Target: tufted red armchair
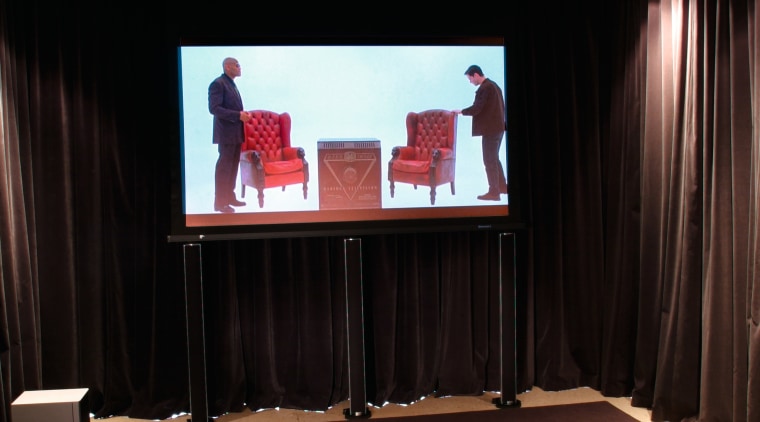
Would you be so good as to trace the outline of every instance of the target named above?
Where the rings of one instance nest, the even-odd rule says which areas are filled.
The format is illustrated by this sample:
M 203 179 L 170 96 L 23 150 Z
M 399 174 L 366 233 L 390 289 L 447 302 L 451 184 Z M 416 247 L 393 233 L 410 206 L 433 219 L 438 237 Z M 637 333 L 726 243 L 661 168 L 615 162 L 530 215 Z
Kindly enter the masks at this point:
M 291 116 L 287 113 L 277 113 L 265 110 L 254 110 L 249 112 L 253 118 L 244 124 L 245 139 L 241 149 L 240 165 L 241 185 L 241 197 L 245 197 L 246 185 L 257 189 L 259 208 L 263 207 L 264 201 L 264 188 L 281 187 L 284 192 L 286 185 L 302 184 L 303 198 L 307 199 L 307 185 L 309 178 L 308 164 L 305 158 L 304 148 L 291 146 Z
M 390 182 L 390 195 L 394 197 L 396 182 L 412 184 L 416 190 L 418 185 L 430 186 L 430 199 L 431 205 L 435 205 L 436 187 L 446 183 L 450 183 L 451 194 L 455 195 L 455 175 L 457 115 L 447 110 L 434 109 L 420 112 L 409 112 L 406 119 L 407 137 L 407 146 L 397 146 L 392 149 L 392 158 L 388 164 L 388 178 Z

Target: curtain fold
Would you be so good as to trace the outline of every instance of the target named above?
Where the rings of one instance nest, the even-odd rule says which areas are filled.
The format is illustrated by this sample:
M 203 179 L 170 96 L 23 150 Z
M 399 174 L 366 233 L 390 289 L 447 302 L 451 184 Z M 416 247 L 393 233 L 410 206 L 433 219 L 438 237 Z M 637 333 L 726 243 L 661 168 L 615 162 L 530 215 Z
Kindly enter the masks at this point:
M 643 217 L 642 222 L 642 291 L 652 291 L 657 295 L 640 310 L 640 314 L 651 313 L 652 325 L 642 325 L 641 333 L 652 333 L 650 338 L 639 337 L 641 342 L 655 345 L 657 354 L 652 405 L 653 420 L 667 420 L 697 413 L 699 377 L 697 372 L 689 369 L 698 365 L 701 282 L 700 245 L 701 208 L 698 196 L 700 179 L 698 139 L 692 126 L 699 121 L 694 114 L 699 111 L 699 90 L 691 83 L 699 77 L 694 64 L 683 59 L 695 59 L 693 47 L 699 40 L 687 35 L 692 26 L 688 18 L 697 19 L 696 11 L 675 2 L 664 2 L 657 6 L 650 5 L 648 20 L 647 88 L 644 120 L 642 202 Z
M 647 12 L 647 5 L 642 2 L 627 2 L 618 12 L 618 19 L 621 23 L 613 38 L 618 40 L 621 53 L 613 56 L 610 61 L 610 106 L 609 139 L 603 144 L 605 231 L 605 284 L 609 286 L 606 302 L 602 364 L 602 393 L 608 396 L 633 396 L 632 403 L 636 404 L 642 389 L 648 386 L 642 382 L 637 383 L 635 391 L 631 368 L 647 365 L 640 362 L 635 345 L 639 334 L 638 298 L 645 293 L 640 290 L 641 222 L 642 215 L 641 204 L 641 144 L 645 79 L 643 70 L 646 63 L 646 33 L 639 30 Z
M 606 51 L 597 34 L 604 30 L 602 16 L 607 10 L 603 3 L 590 2 L 579 7 L 565 3 L 557 11 L 542 15 L 542 27 L 530 28 L 528 108 L 529 145 L 531 168 L 533 224 L 533 237 L 536 247 L 534 262 L 536 377 L 535 384 L 546 390 L 559 390 L 584 386 L 600 389 L 601 351 L 605 287 L 603 258 L 604 242 L 602 205 L 601 116 L 607 106 L 605 78 L 608 65 Z M 555 28 L 551 33 L 540 28 Z
M 21 380 L 31 386 L 40 386 L 41 376 L 40 306 L 37 297 L 38 275 L 36 269 L 36 225 L 34 215 L 35 205 L 31 198 L 31 193 L 24 188 L 32 182 L 31 145 L 17 141 L 29 137 L 30 127 L 28 110 L 27 81 L 23 76 L 27 71 L 27 51 L 23 46 L 9 42 L 15 39 L 14 33 L 20 29 L 15 20 L 7 18 L 19 12 L 20 7 L 4 2 L 0 6 L 0 173 L 2 177 L 0 187 L 0 280 L 2 287 L 0 294 L 0 382 L 2 390 L 0 420 L 5 421 L 10 419 L 10 404 L 22 391 L 18 383 L 12 384 L 10 380 Z
M 747 354 L 748 337 L 745 327 L 741 327 L 746 307 L 747 269 L 749 177 L 752 142 L 752 131 L 749 62 L 747 4 L 738 2 L 720 2 L 715 14 L 714 32 L 715 50 L 706 52 L 705 68 L 714 68 L 712 91 L 715 107 L 705 110 L 706 129 L 712 129 L 712 133 L 706 132 L 705 159 L 705 255 L 703 352 L 713 356 L 709 364 L 703 362 L 701 368 L 702 386 L 699 416 L 709 419 L 751 420 L 748 413 Z M 713 400 L 709 395 L 720 395 L 715 383 L 732 385 L 736 394 L 721 401 Z
M 757 221 L 760 216 L 760 131 L 757 124 L 760 120 L 760 50 L 760 8 L 752 1 L 748 1 L 747 6 L 747 24 L 749 64 L 749 91 L 751 95 L 751 119 L 753 126 L 751 137 L 749 193 L 748 198 L 748 206 L 749 210 L 747 265 L 746 275 L 747 279 L 746 293 L 747 305 L 742 319 L 746 322 L 748 343 L 746 348 L 748 354 L 747 365 L 747 420 L 754 421 L 760 419 L 760 280 L 760 226 Z M 740 381 L 743 375 L 738 375 Z

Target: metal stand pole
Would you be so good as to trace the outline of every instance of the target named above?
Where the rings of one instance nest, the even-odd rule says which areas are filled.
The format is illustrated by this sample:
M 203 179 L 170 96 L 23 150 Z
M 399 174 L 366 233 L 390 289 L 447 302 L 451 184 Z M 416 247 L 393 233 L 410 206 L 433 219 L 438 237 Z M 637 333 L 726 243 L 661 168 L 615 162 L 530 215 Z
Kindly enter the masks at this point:
M 188 348 L 188 364 L 189 380 L 190 410 L 191 418 L 187 421 L 200 422 L 211 422 L 212 420 L 208 417 L 206 381 L 205 346 L 203 303 L 203 291 L 201 257 L 201 244 L 196 244 L 183 244 L 186 315 L 186 323 Z
M 344 409 L 344 414 L 347 419 L 360 418 L 368 418 L 372 415 L 367 406 L 366 400 L 365 362 L 364 339 L 363 296 L 361 258 L 361 239 L 346 238 L 343 242 L 345 277 L 348 348 L 349 389 L 350 409 Z
M 500 307 L 499 317 L 500 335 L 500 346 L 501 354 L 500 358 L 501 374 L 501 396 L 493 399 L 493 403 L 499 408 L 513 408 L 521 406 L 521 402 L 516 399 L 516 307 L 515 303 L 516 299 L 516 242 L 514 233 L 500 233 L 499 238 L 499 275 Z

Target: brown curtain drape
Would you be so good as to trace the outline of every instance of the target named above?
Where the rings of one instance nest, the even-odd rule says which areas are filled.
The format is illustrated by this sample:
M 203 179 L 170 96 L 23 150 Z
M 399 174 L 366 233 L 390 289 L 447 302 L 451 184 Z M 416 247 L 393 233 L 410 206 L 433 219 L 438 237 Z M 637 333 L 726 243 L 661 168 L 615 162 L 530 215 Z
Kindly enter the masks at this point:
M 552 390 L 587 384 L 610 396 L 631 395 L 634 405 L 652 408 L 652 420 L 758 421 L 757 329 L 756 310 L 758 280 L 754 273 L 756 226 L 757 147 L 756 78 L 757 13 L 753 2 L 643 1 L 615 5 L 593 4 L 565 4 L 550 10 L 534 10 L 535 25 L 528 29 L 530 44 L 529 132 L 535 252 L 536 385 Z
M 640 177 L 640 228 L 639 289 L 633 403 L 653 408 L 653 420 L 675 420 L 688 417 L 698 420 L 757 421 L 758 390 L 752 388 L 747 363 L 758 359 L 757 349 L 747 340 L 753 324 L 749 323 L 747 300 L 758 280 L 749 277 L 749 239 L 755 236 L 750 229 L 752 149 L 757 149 L 757 134 L 753 134 L 751 61 L 755 56 L 752 50 L 750 4 L 741 1 L 725 2 L 676 1 L 647 4 L 627 14 L 643 32 L 625 64 L 636 70 L 627 72 L 615 71 L 614 87 L 633 94 L 624 98 L 623 109 L 633 109 L 640 118 Z M 613 126 L 611 142 L 620 137 Z M 732 385 L 730 395 L 722 386 Z
M 506 34 L 508 41 L 510 140 L 519 156 L 515 190 L 527 192 L 523 206 L 529 229 L 518 231 L 518 392 L 536 386 L 552 391 L 587 386 L 610 396 L 631 396 L 634 405 L 652 408 L 653 420 L 760 421 L 760 284 L 757 272 L 760 201 L 758 13 L 754 1 L 636 1 L 619 3 L 600 1 L 511 6 L 503 13 L 476 14 L 458 27 L 464 34 Z M 2 422 L 9 420 L 10 402 L 24 390 L 83 387 L 91 389 L 91 411 L 98 417 L 166 418 L 189 409 L 182 245 L 168 243 L 171 142 L 177 131 L 172 118 L 171 56 L 182 25 L 211 25 L 222 35 L 245 15 L 161 2 L 135 2 L 105 5 L 85 0 L 51 6 L 35 0 L 0 2 L 1 149 L 0 224 Z M 345 315 L 338 237 L 206 242 L 202 247 L 209 408 L 212 414 L 265 407 L 323 409 L 347 398 Z M 371 403 L 409 403 L 424 396 L 476 394 L 499 389 L 496 334 L 498 246 L 494 233 L 440 233 L 372 235 L 363 238 L 368 396 Z M 315 22 L 278 29 L 279 33 L 386 33 L 391 16 L 374 15 L 371 22 Z M 441 28 L 393 18 L 401 34 L 441 33 Z M 453 13 L 443 20 L 456 23 L 462 18 Z M 257 20 L 261 34 L 273 29 Z M 219 14 L 223 23 L 207 23 Z

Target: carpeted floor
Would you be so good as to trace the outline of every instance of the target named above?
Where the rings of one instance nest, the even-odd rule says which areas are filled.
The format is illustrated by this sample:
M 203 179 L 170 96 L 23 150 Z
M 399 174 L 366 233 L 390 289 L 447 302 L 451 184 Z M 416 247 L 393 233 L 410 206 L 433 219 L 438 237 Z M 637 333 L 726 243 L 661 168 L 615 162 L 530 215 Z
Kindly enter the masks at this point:
M 382 418 L 382 422 L 506 422 L 572 422 L 576 421 L 589 422 L 637 422 L 637 420 L 606 401 L 592 402 L 538 407 L 501 409 L 428 415 Z
M 651 422 L 651 413 L 648 409 L 631 407 L 630 397 L 606 398 L 599 392 L 588 387 L 559 391 L 545 391 L 536 386 L 530 390 L 517 395 L 517 399 L 521 401 L 521 407 L 499 409 L 493 402 L 501 396 L 494 392 L 485 392 L 481 395 L 471 396 L 453 396 L 437 397 L 432 394 L 408 405 L 387 403 L 379 407 L 371 405 L 367 408 L 370 413 L 368 418 L 360 417 L 346 418 L 345 413 L 350 407 L 350 401 L 341 402 L 325 411 L 309 411 L 280 408 L 255 411 L 247 410 L 237 413 L 230 413 L 214 418 L 215 422 L 370 422 L 470 422 L 474 421 L 481 422 L 572 422 L 576 421 L 589 422 Z M 104 419 L 91 419 L 92 422 L 157 422 L 149 420 L 117 416 Z M 191 419 L 188 414 L 174 416 L 164 420 L 168 422 L 186 422 Z M 589 404 L 589 406 L 574 406 L 577 404 Z M 604 413 L 593 412 L 594 408 Z M 599 402 L 608 403 L 607 407 Z M 441 419 L 453 417 L 456 419 Z

